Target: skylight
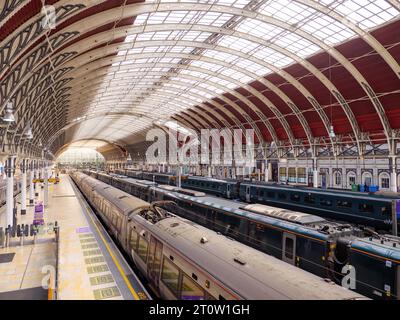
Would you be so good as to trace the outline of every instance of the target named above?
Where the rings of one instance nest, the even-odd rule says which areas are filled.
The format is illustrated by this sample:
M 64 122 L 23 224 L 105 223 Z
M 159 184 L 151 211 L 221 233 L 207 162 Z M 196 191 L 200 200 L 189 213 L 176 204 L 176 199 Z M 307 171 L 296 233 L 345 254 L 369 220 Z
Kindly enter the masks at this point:
M 399 16 L 399 12 L 386 0 L 316 0 L 312 1 L 272 0 L 262 2 L 243 0 L 184 0 L 196 4 L 208 4 L 208 11 L 190 10 L 183 10 L 173 5 L 180 2 L 169 0 L 162 0 L 158 3 L 171 3 L 171 10 L 139 14 L 135 19 L 133 27 L 141 27 L 143 32 L 126 35 L 123 48 L 110 58 L 111 62 L 106 74 L 102 76 L 90 92 L 84 93 L 85 105 L 81 108 L 87 113 L 107 113 L 103 119 L 95 121 L 87 120 L 81 123 L 76 135 L 86 136 L 97 131 L 103 135 L 110 134 L 113 140 L 123 139 L 128 136 L 151 126 L 154 121 L 168 122 L 169 117 L 175 113 L 190 108 L 240 86 L 256 80 L 272 72 L 308 57 L 321 50 L 318 41 L 330 46 L 336 45 L 357 36 L 356 32 L 335 18 L 312 6 L 319 4 L 325 6 L 328 12 L 339 14 L 359 28 L 367 31 Z M 237 15 L 229 8 L 254 10 L 259 14 L 253 18 Z M 118 112 L 132 115 L 128 124 L 123 117 L 115 115 Z M 225 11 L 215 9 L 215 5 L 228 6 Z M 71 120 L 82 119 L 76 114 L 70 114 Z M 225 32 L 219 34 L 219 29 Z

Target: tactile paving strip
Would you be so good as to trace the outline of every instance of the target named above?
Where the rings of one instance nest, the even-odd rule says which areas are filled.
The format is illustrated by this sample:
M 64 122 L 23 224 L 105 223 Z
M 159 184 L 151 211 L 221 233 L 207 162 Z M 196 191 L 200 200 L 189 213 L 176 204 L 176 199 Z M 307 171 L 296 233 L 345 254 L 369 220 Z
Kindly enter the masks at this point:
M 100 249 L 96 239 L 92 233 L 83 233 L 79 235 L 82 250 L 85 257 L 85 265 L 91 265 L 86 268 L 89 275 L 99 273 L 109 272 L 110 271 L 105 259 Z M 107 288 L 101 288 L 93 290 L 93 293 L 96 300 L 108 299 L 116 297 L 121 296 L 120 292 L 111 273 L 108 274 L 91 277 L 89 279 L 92 286 L 97 286 L 110 284 L 115 286 Z M 93 264 L 98 264 L 101 263 L 103 264 L 93 266 Z M 93 249 L 96 248 L 95 250 L 86 250 L 89 249 Z
M 83 254 L 85 256 L 100 255 L 102 255 L 102 253 L 100 249 L 95 249 L 97 250 L 92 250 L 84 251 Z
M 97 248 L 95 249 L 99 248 L 97 243 L 93 243 L 91 244 L 87 244 L 81 245 L 81 246 L 83 250 L 88 249 L 93 249 Z
M 90 278 L 90 282 L 92 286 L 100 285 L 114 282 L 114 278 L 113 278 L 112 274 L 107 274 L 105 275 L 92 277 Z
M 118 287 L 115 286 L 113 287 L 98 289 L 94 290 L 94 295 L 96 300 L 107 299 L 119 296 L 121 296 L 120 292 L 118 288 Z
M 93 264 L 98 263 L 105 262 L 105 260 L 103 256 L 99 256 L 91 258 L 86 258 L 85 260 L 85 264 Z
M 104 265 L 99 265 L 87 267 L 87 271 L 89 274 L 105 272 L 109 271 L 107 264 L 102 264 Z
M 87 233 L 85 234 L 79 234 L 79 237 L 82 238 L 87 238 L 91 237 L 94 238 L 94 235 L 91 233 Z
M 96 242 L 96 239 L 94 238 L 83 238 L 85 239 L 80 239 L 80 242 L 83 243 Z

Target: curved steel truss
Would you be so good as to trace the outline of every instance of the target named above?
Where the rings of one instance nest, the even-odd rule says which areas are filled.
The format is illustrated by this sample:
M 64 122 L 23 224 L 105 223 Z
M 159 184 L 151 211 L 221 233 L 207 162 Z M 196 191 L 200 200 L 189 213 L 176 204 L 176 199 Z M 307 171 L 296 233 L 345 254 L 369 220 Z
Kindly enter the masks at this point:
M 1 39 L 0 54 L 0 111 L 12 100 L 17 121 L 14 125 L 2 124 L 0 141 L 3 151 L 38 152 L 39 142 L 55 153 L 65 145 L 75 140 L 95 138 L 126 146 L 138 137 L 144 138 L 143 131 L 170 118 L 198 132 L 203 128 L 254 128 L 260 146 L 268 146 L 272 140 L 281 155 L 301 155 L 300 149 L 315 156 L 321 154 L 338 155 L 342 149 L 352 147 L 357 155 L 367 154 L 368 145 L 387 145 L 389 154 L 398 140 L 398 132 L 394 120 L 390 121 L 382 97 L 390 94 L 399 97 L 400 91 L 382 92 L 356 60 L 373 57 L 386 68 L 392 80 L 399 83 L 400 73 L 398 50 L 393 50 L 397 43 L 382 43 L 371 30 L 390 23 L 397 23 L 400 9 L 396 1 L 364 1 L 362 5 L 355 0 L 337 1 L 297 0 L 271 1 L 260 0 L 162 1 L 114 1 L 107 4 L 98 0 L 83 1 L 73 0 L 55 2 L 56 29 L 47 29 L 39 6 L 36 13 L 21 17 L 19 13 L 30 1 L 6 0 L 0 7 L 0 30 L 12 30 Z M 343 42 L 358 38 L 368 46 L 368 51 L 356 57 L 343 49 Z M 366 130 L 357 102 L 362 101 L 375 124 L 373 132 Z M 23 133 L 29 123 L 34 133 L 33 140 L 27 140 Z M 356 92 L 349 92 L 340 81 L 346 81 Z

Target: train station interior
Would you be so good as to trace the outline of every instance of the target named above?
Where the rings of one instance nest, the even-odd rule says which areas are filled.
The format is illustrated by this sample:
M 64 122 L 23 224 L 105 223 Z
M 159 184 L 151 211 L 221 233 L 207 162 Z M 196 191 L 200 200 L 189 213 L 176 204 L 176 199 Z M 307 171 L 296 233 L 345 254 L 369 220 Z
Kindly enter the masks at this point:
M 400 300 L 400 0 L 0 0 L 0 300 Z

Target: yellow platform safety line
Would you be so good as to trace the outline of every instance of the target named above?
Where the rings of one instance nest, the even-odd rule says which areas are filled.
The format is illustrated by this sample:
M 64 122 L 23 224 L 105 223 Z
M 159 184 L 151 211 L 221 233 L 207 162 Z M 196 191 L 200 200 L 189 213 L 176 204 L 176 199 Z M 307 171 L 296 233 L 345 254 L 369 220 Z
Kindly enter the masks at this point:
M 55 278 L 54 280 L 52 276 L 51 276 L 49 280 L 48 291 L 48 300 L 55 300 L 54 297 L 55 299 L 53 287 L 55 286 Z
M 89 209 L 85 206 L 87 213 L 88 213 L 91 220 L 97 230 L 111 257 L 117 268 L 124 280 L 127 286 L 131 292 L 133 296 L 136 300 L 140 300 L 139 296 L 133 288 L 131 284 L 126 276 L 123 271 L 121 267 L 111 250 L 96 224 L 92 217 L 91 216 Z
M 48 300 L 53 300 L 53 291 L 50 287 L 48 290 Z
M 50 178 L 49 177 L 48 182 L 53 183 L 60 182 L 60 179 L 58 178 Z M 32 182 L 35 183 L 43 183 L 44 181 L 44 179 L 33 179 Z

